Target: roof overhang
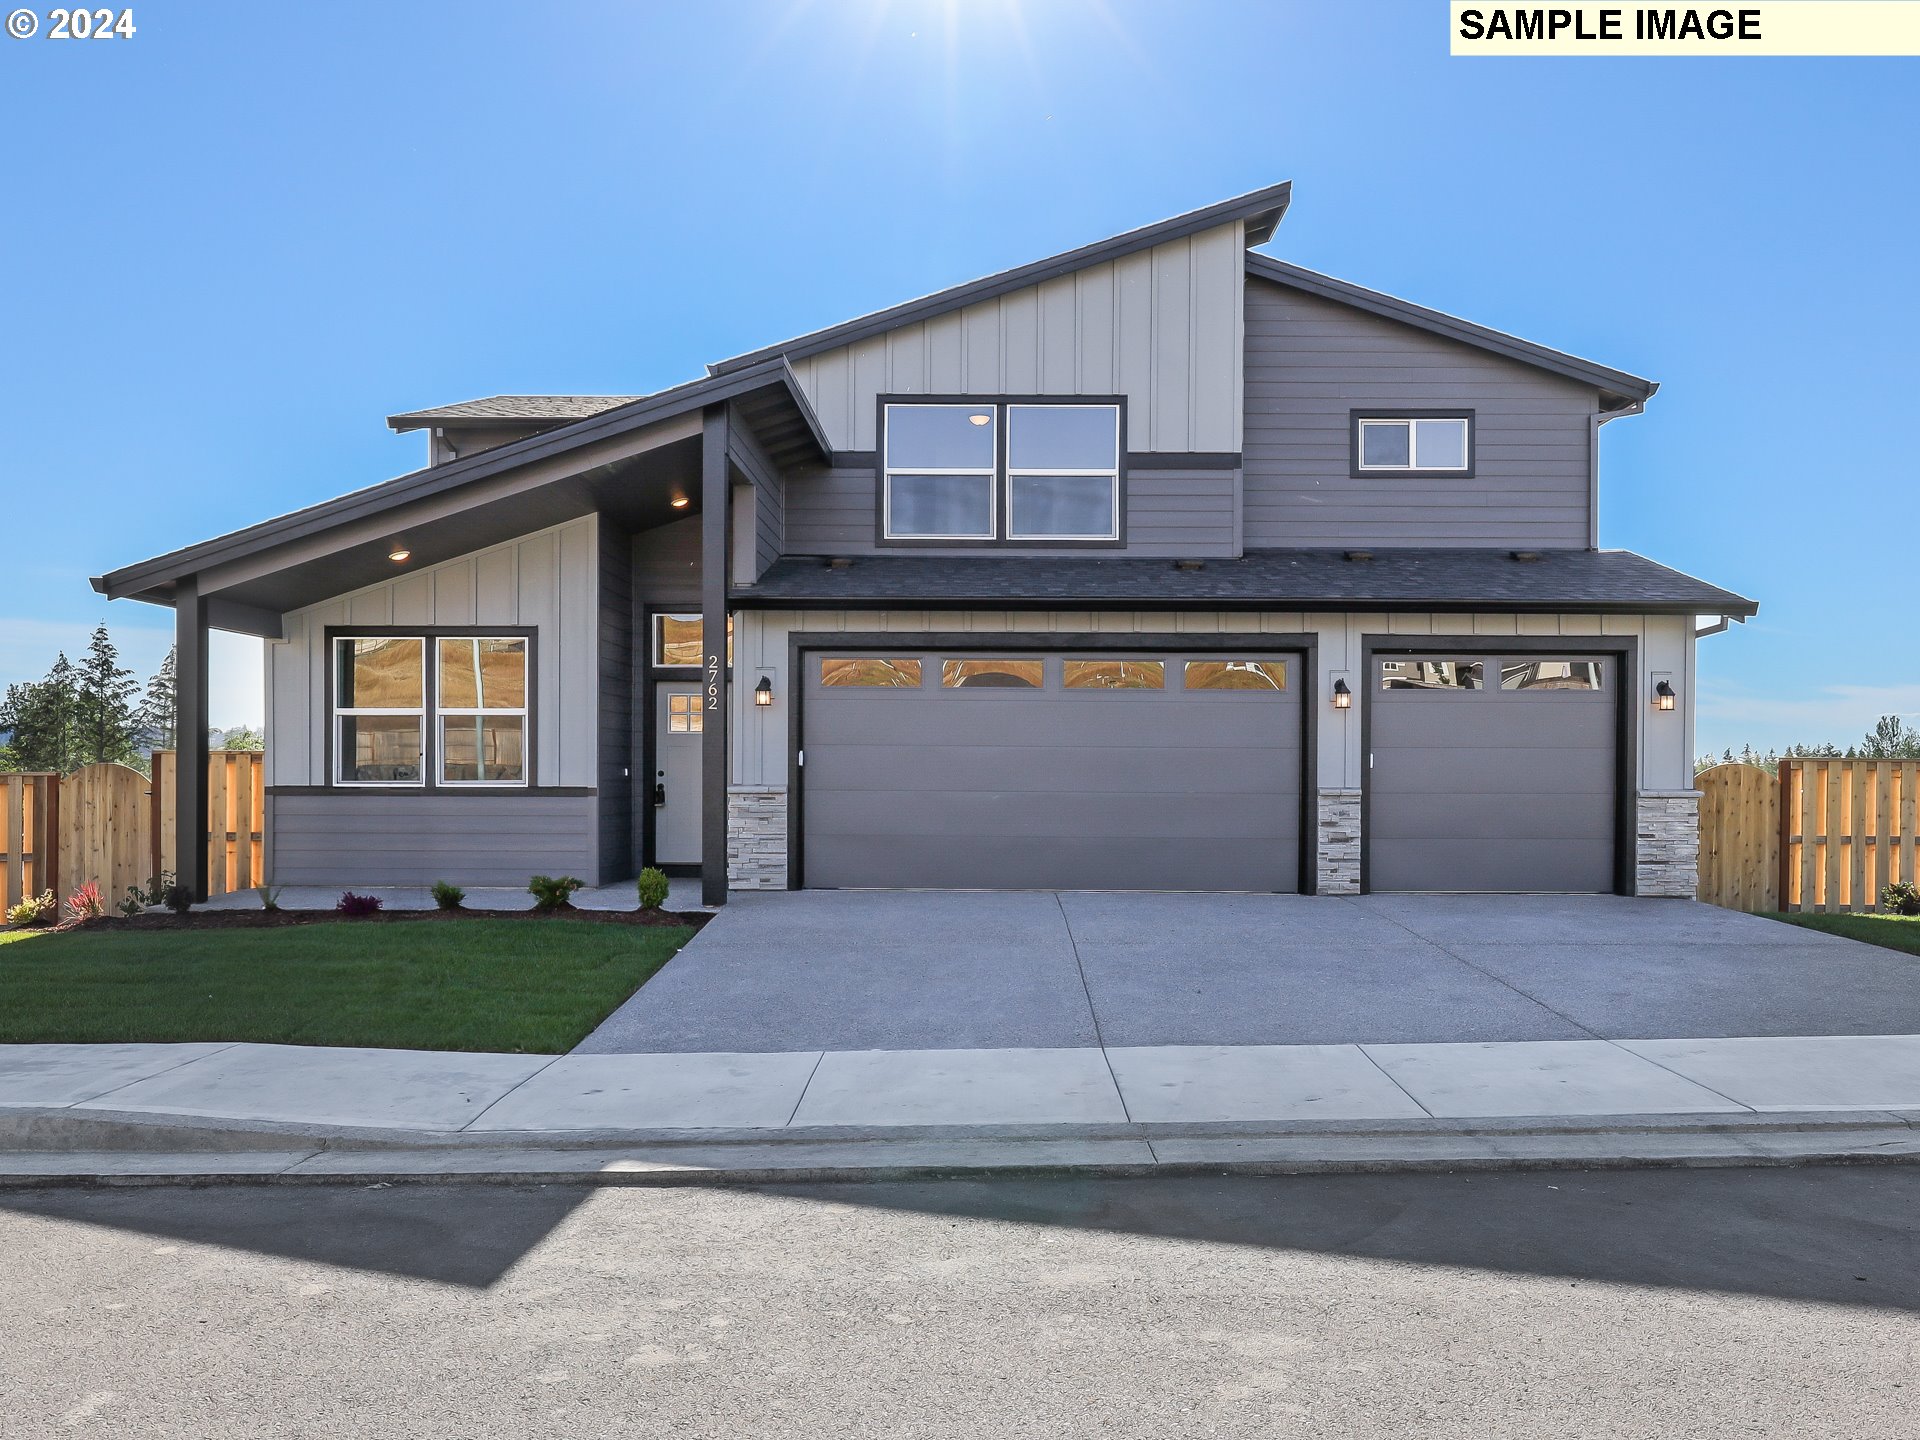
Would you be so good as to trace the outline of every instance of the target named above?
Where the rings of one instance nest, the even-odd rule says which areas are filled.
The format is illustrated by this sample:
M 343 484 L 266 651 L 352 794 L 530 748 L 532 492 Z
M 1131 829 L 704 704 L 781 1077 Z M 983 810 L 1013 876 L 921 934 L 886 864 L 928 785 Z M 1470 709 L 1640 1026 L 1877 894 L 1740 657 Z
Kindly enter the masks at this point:
M 1245 556 L 1192 562 L 1128 557 L 1069 558 L 862 556 L 837 566 L 820 557 L 788 557 L 777 562 L 754 586 L 735 589 L 731 603 L 744 608 L 984 610 L 1131 609 L 1326 611 L 1386 610 L 1467 613 L 1722 614 L 1741 617 L 1757 613 L 1757 603 L 1628 551 L 1510 551 L 1493 548 L 1380 548 L 1368 552 L 1322 549 L 1249 551 Z
M 171 606 L 177 581 L 197 575 L 200 592 L 219 601 L 209 609 L 213 623 L 254 633 L 277 633 L 279 613 L 394 576 L 393 542 L 405 543 L 413 569 L 593 512 L 609 513 L 637 528 L 691 512 L 669 507 L 675 492 L 698 500 L 702 412 L 713 405 L 730 405 L 778 465 L 828 459 L 827 439 L 784 359 L 777 358 L 726 376 L 706 378 L 461 459 L 438 465 L 96 577 L 93 588 L 110 599 L 131 598 Z
M 1270 240 L 1290 203 L 1291 181 L 1272 185 L 1057 255 L 953 287 L 852 320 L 709 365 L 710 373 L 721 376 L 781 355 L 796 361 L 910 324 L 1032 286 L 1174 240 L 1229 224 L 1242 223 L 1248 247 Z
M 1604 411 L 1622 411 L 1642 404 L 1658 390 L 1658 383 L 1466 321 L 1457 317 L 1269 257 L 1249 253 L 1246 258 L 1247 274 L 1439 335 L 1598 389 Z

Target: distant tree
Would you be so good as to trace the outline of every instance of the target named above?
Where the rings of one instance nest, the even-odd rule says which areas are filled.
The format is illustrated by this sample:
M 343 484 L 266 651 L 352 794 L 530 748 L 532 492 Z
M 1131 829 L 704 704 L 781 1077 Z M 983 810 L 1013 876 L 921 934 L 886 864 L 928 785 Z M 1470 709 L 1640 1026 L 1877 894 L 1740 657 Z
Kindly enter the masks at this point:
M 265 751 L 264 735 L 245 724 L 224 731 L 213 729 L 209 731 L 210 748 L 247 751 Z
M 1860 757 L 1872 759 L 1903 759 L 1920 758 L 1920 729 L 1906 725 L 1898 715 L 1883 715 L 1866 736 L 1859 748 Z
M 77 756 L 79 763 L 125 762 L 135 756 L 138 725 L 133 701 L 140 688 L 131 669 L 120 664 L 118 653 L 104 624 L 99 624 L 92 635 L 86 656 L 75 671 L 75 693 Z
M 147 684 L 139 710 L 139 722 L 144 734 L 144 742 L 152 749 L 174 749 L 176 740 L 177 698 L 176 651 L 170 648 L 159 668 Z

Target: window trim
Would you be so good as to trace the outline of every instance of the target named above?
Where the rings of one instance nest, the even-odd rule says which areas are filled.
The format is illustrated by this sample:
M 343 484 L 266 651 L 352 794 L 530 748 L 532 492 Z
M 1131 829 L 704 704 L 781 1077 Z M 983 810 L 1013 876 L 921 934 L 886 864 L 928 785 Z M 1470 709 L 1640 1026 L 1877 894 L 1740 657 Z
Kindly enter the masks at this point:
M 895 541 L 980 543 L 994 539 L 1001 531 L 1000 480 L 1005 454 L 1004 409 L 983 402 L 959 403 L 929 399 L 917 402 L 896 400 L 880 405 L 878 458 L 881 490 L 881 525 L 883 537 Z M 991 408 L 994 413 L 992 463 L 986 468 L 975 466 L 894 466 L 889 459 L 890 431 L 888 409 L 909 407 L 972 411 Z M 918 535 L 896 536 L 891 531 L 892 479 L 895 475 L 967 477 L 987 480 L 989 502 L 988 529 L 985 534 Z
M 539 688 L 540 660 L 537 627 L 506 625 L 435 626 L 429 625 L 342 625 L 322 627 L 324 678 L 323 783 L 318 787 L 294 787 L 301 792 L 330 793 L 446 794 L 556 792 L 538 784 Z M 418 782 L 340 780 L 339 710 L 336 704 L 337 668 L 335 660 L 338 640 L 360 638 L 419 638 L 430 664 L 436 664 L 439 638 L 523 638 L 526 642 L 528 702 L 522 721 L 526 763 L 522 781 L 441 782 L 439 778 L 439 719 L 441 712 L 432 668 L 423 673 L 422 779 Z M 411 709 L 386 713 L 415 714 Z M 353 709 L 347 713 L 382 713 Z
M 1003 549 L 1027 551 L 1105 549 L 1125 548 L 1127 543 L 1128 429 L 1128 398 L 1122 395 L 883 393 L 876 396 L 876 449 L 874 453 L 874 543 L 876 548 Z M 980 537 L 904 537 L 889 534 L 890 489 L 887 456 L 887 410 L 890 405 L 916 405 L 994 407 L 996 416 L 993 482 L 993 535 Z M 1114 534 L 1109 537 L 1015 537 L 1010 534 L 1011 478 L 1008 466 L 1009 409 L 1016 406 L 1103 407 L 1116 410 L 1116 461 L 1114 469 Z M 1022 470 L 1020 475 L 1076 474 L 1105 476 L 1106 470 L 1068 471 Z M 948 468 L 930 470 L 909 468 L 898 473 L 972 474 L 981 472 Z
M 1477 411 L 1470 408 L 1416 409 L 1383 406 L 1351 409 L 1349 415 L 1350 478 L 1474 478 L 1477 472 Z M 1361 462 L 1361 427 L 1364 422 L 1387 421 L 1415 421 L 1423 419 L 1462 420 L 1466 425 L 1465 466 L 1450 468 L 1415 467 L 1411 463 L 1414 456 L 1410 432 L 1409 466 L 1363 466 Z

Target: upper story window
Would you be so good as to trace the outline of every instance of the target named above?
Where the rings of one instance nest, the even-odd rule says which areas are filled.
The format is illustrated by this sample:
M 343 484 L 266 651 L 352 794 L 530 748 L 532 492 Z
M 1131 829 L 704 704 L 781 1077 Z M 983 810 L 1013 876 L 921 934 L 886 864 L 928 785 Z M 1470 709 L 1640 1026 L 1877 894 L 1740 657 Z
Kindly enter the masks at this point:
M 883 539 L 968 544 L 1117 542 L 1120 534 L 1121 480 L 1121 406 L 1111 402 L 943 401 L 883 405 L 881 534 Z
M 1446 414 L 1431 412 L 1354 412 L 1353 417 L 1353 472 L 1356 476 L 1378 472 L 1435 476 L 1471 474 L 1473 467 L 1473 415 L 1469 412 Z
M 334 780 L 337 785 L 426 787 L 430 775 L 440 787 L 528 784 L 529 638 L 521 636 L 434 635 L 428 632 L 414 635 L 338 636 L 333 639 Z

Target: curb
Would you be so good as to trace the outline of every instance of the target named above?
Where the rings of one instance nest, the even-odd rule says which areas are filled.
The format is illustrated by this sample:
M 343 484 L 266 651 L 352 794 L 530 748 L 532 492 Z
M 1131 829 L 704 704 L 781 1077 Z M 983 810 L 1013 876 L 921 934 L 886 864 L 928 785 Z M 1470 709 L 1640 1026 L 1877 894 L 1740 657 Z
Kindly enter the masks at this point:
M 527 1184 L 586 1186 L 742 1185 L 984 1178 L 1120 1178 L 1653 1168 L 1705 1168 L 1920 1164 L 1920 1131 L 1904 1113 L 1852 1113 L 1782 1114 L 1731 1122 L 1725 1115 L 1377 1123 L 1371 1127 L 1332 1121 L 1286 1125 L 1107 1127 L 1045 1134 L 927 1132 L 792 1137 L 746 1132 L 604 1138 L 408 1136 L 403 1144 L 335 1134 L 301 1139 L 288 1130 L 231 1132 L 169 1123 L 137 1147 L 0 1151 L 0 1189 L 250 1184 L 308 1185 Z M 202 1143 L 167 1149 L 162 1142 L 185 1133 Z M 254 1142 L 215 1148 L 220 1138 Z

